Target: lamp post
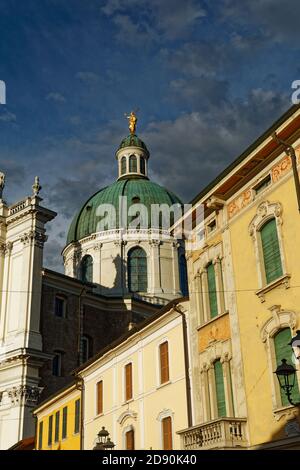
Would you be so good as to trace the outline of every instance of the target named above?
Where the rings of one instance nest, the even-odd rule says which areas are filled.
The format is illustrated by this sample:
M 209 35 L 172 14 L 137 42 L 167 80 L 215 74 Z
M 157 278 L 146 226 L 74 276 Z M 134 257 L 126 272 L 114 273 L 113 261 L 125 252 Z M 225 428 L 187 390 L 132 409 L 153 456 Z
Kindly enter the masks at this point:
M 108 450 L 112 450 L 115 446 L 115 445 L 111 440 L 109 437 L 109 432 L 105 429 L 104 425 L 101 430 L 99 432 L 97 436 L 98 440 L 93 450 L 101 450 L 99 451 Z

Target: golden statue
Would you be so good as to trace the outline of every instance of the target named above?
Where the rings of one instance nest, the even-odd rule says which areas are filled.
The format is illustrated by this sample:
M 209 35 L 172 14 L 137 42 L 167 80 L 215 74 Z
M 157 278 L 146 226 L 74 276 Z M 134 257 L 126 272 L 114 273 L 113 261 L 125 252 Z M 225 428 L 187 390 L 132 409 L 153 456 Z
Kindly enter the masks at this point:
M 132 112 L 128 115 L 125 114 L 125 115 L 129 122 L 129 129 L 131 134 L 135 134 L 137 122 L 137 117 L 134 111 L 130 111 Z

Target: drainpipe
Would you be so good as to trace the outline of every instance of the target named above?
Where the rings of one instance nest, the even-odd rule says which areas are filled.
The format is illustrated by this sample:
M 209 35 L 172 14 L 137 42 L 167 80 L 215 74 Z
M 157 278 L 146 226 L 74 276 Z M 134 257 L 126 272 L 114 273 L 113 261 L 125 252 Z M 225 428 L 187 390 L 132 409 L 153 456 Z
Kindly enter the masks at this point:
M 80 407 L 80 450 L 84 450 L 84 405 L 85 393 L 84 379 L 81 377 L 77 376 L 76 379 L 77 380 L 76 385 L 76 389 L 80 390 L 81 391 L 80 402 L 81 406 Z
M 188 342 L 187 323 L 185 314 L 180 308 L 175 305 L 174 310 L 180 314 L 182 319 L 183 340 L 184 352 L 185 373 L 186 381 L 186 386 L 187 408 L 187 414 L 188 426 L 189 428 L 193 426 L 192 407 L 191 384 L 189 372 L 190 367 L 189 362 L 189 351 Z
M 297 169 L 297 159 L 296 155 L 295 150 L 292 145 L 278 137 L 276 132 L 272 133 L 272 137 L 277 143 L 282 145 L 285 149 L 288 156 L 290 156 L 292 162 L 292 166 L 295 185 L 297 200 L 298 206 L 298 210 L 300 213 L 300 186 L 299 175 Z
M 87 294 L 86 293 L 86 287 L 83 287 L 79 295 L 78 310 L 79 310 L 78 315 L 78 331 L 77 350 L 77 365 L 80 366 L 80 360 L 81 346 L 81 342 L 83 326 L 83 316 L 82 297 Z

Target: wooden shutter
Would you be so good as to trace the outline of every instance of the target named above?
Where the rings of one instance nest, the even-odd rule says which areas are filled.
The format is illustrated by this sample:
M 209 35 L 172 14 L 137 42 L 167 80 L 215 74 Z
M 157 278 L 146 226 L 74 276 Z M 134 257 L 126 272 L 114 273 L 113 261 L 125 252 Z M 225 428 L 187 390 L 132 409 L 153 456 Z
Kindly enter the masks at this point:
M 55 414 L 55 442 L 58 442 L 59 440 L 59 427 L 60 417 L 60 413 L 58 410 Z
M 160 380 L 162 384 L 169 381 L 169 361 L 168 346 L 168 342 L 165 342 L 160 345 Z
M 38 445 L 38 449 L 42 449 L 43 445 L 43 422 L 42 420 L 39 424 L 39 432 Z
M 163 450 L 171 450 L 173 449 L 172 438 L 172 422 L 171 417 L 167 417 L 162 420 L 162 424 L 163 444 Z
M 67 407 L 64 407 L 63 410 L 63 415 L 62 432 L 62 439 L 66 438 L 67 436 L 67 417 L 68 411 Z
M 125 397 L 126 401 L 132 399 L 132 364 L 130 363 L 125 366 Z
M 131 431 L 126 432 L 126 450 L 133 450 L 135 449 L 134 444 L 134 430 L 129 430 Z
M 216 392 L 217 405 L 218 417 L 225 417 L 226 415 L 226 410 L 225 391 L 224 387 L 223 370 L 220 360 L 219 360 L 214 363 L 215 380 Z
M 288 363 L 292 364 L 292 350 L 290 345 L 288 344 L 291 340 L 291 332 L 289 328 L 285 328 L 278 332 L 274 338 L 274 342 L 276 359 L 276 366 L 280 365 L 282 359 L 286 359 Z M 294 386 L 291 393 L 291 397 L 292 401 L 297 402 L 299 401 L 299 391 L 297 377 L 296 377 Z M 289 405 L 289 402 L 286 396 L 284 391 L 280 387 L 281 400 L 281 404 L 284 406 Z
M 260 232 L 261 234 L 261 238 L 266 279 L 266 282 L 269 283 L 283 275 L 279 244 L 276 223 L 275 219 L 272 219 L 263 226 Z
M 103 412 L 103 381 L 99 381 L 97 384 L 97 414 L 102 414 Z
M 212 263 L 210 263 L 207 267 L 207 275 L 208 289 L 209 301 L 210 313 L 210 317 L 213 318 L 218 315 L 217 295 L 216 290 L 215 272 L 214 267 Z
M 75 413 L 74 430 L 74 434 L 79 433 L 80 429 L 80 399 L 77 399 L 75 402 Z
M 53 427 L 53 415 L 51 415 L 50 417 L 49 415 L 48 426 L 48 446 L 52 445 L 52 441 Z

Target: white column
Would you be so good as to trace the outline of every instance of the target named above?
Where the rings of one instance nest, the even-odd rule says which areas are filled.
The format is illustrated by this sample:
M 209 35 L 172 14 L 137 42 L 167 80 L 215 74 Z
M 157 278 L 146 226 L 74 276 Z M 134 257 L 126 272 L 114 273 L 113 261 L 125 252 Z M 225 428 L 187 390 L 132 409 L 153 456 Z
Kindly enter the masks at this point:
M 203 314 L 204 322 L 206 322 L 210 320 L 210 311 L 209 296 L 208 287 L 207 270 L 203 268 L 200 272 L 201 278 L 202 293 L 203 305 Z
M 150 274 L 151 278 L 149 284 L 150 287 L 151 285 L 151 293 L 155 294 L 158 293 L 162 293 L 161 278 L 161 261 L 159 255 L 159 251 L 160 251 L 159 247 L 161 242 L 158 240 L 152 240 L 150 241 L 151 253 L 151 266 Z
M 218 314 L 221 314 L 225 312 L 225 307 L 224 288 L 222 274 L 222 269 L 221 258 L 217 257 L 213 262 L 215 272 L 217 301 L 218 310 Z

